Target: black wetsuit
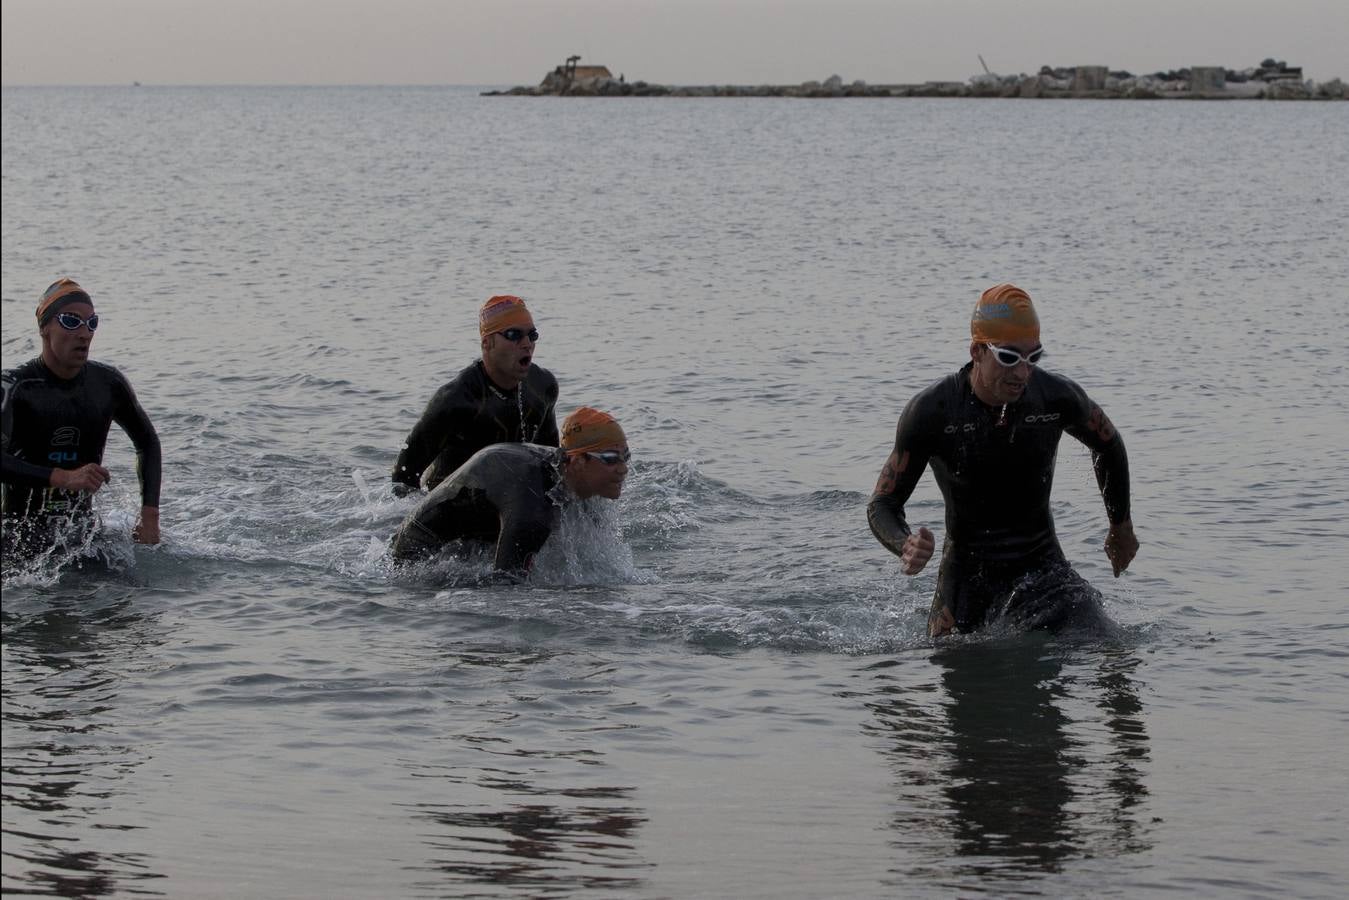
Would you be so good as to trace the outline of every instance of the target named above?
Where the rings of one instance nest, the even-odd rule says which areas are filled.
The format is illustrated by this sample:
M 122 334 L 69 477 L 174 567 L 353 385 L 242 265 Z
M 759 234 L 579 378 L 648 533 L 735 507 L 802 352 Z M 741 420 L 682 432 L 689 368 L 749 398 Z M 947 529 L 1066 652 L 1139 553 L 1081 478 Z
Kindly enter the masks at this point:
M 932 614 L 949 606 L 958 630 L 969 631 L 1000 615 L 1017 616 L 1028 625 L 1056 627 L 1072 617 L 1090 586 L 1067 564 L 1055 533 L 1050 500 L 1058 443 L 1064 431 L 1088 447 L 1111 524 L 1129 520 L 1129 475 L 1124 443 L 1099 407 L 1070 379 L 1034 368 L 1021 399 L 1005 407 L 990 407 L 976 397 L 970 383 L 972 363 L 920 392 L 907 406 L 898 422 L 894 454 L 867 509 L 872 532 L 890 550 L 899 555 L 910 531 L 903 509 L 924 469 L 930 464 L 945 501 L 945 538 Z
M 23 552 L 50 540 L 50 525 L 92 514 L 92 494 L 52 489 L 49 482 L 53 468 L 75 469 L 92 462 L 101 464 L 109 428 L 114 421 L 127 433 L 136 448 L 143 506 L 158 507 L 161 476 L 161 450 L 157 434 L 126 378 L 116 368 L 90 360 L 72 380 L 59 379 L 39 358 L 2 374 L 3 398 L 0 402 L 0 441 L 3 445 L 3 499 L 0 503 L 6 523 L 5 552 Z
M 560 443 L 554 409 L 558 394 L 558 383 L 551 373 L 535 364 L 531 366 L 525 379 L 515 390 L 503 390 L 491 382 L 481 361 L 477 360 L 435 394 L 411 432 L 393 468 L 392 477 L 393 484 L 415 489 L 420 486 L 424 472 L 427 489 L 433 489 L 483 447 L 498 443 L 527 442 L 556 447 Z
M 535 553 L 541 548 L 558 521 L 561 508 L 571 497 L 560 477 L 562 450 L 534 444 L 500 443 L 482 449 L 433 490 L 408 516 L 393 539 L 392 556 L 402 560 L 418 559 L 434 554 L 450 541 L 459 540 L 496 544 L 494 567 L 505 572 L 527 570 Z

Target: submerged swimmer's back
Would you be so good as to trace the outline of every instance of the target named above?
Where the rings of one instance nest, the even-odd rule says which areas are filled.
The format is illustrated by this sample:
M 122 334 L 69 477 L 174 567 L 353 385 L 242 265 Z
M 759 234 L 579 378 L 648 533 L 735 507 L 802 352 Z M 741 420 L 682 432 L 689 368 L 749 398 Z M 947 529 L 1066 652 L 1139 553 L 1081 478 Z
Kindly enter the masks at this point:
M 530 444 L 496 444 L 479 451 L 430 493 L 409 515 L 391 541 L 394 559 L 411 560 L 428 557 L 455 540 L 495 545 L 494 568 L 509 572 L 528 572 L 534 557 L 558 525 L 562 506 L 598 496 L 617 500 L 628 472 L 629 451 L 625 435 L 611 415 L 583 406 L 564 420 L 560 449 Z

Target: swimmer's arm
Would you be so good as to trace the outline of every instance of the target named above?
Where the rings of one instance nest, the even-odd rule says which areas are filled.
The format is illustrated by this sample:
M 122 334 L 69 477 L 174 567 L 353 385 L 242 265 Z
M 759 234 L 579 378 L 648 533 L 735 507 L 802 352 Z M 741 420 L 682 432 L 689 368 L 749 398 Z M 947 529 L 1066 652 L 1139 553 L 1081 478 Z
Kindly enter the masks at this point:
M 919 429 L 916 412 L 911 404 L 897 426 L 895 446 L 882 469 L 867 508 L 868 523 L 874 535 L 882 545 L 904 560 L 905 574 L 915 574 L 923 568 L 932 555 L 934 540 L 930 531 L 922 527 L 915 535 L 906 520 L 904 508 L 927 464 L 928 456 L 918 439 Z
M 153 425 L 127 382 L 122 381 L 124 394 L 114 413 L 114 420 L 130 438 L 137 452 L 137 468 L 141 486 L 142 507 L 158 509 L 162 472 L 162 454 L 161 445 Z
M 1139 544 L 1134 532 L 1130 511 L 1130 481 L 1127 455 L 1122 438 L 1099 406 L 1087 400 L 1084 410 L 1084 421 L 1066 430 L 1091 450 L 1094 473 L 1102 496 L 1110 526 L 1104 545 L 1104 550 L 1112 566 L 1115 578 L 1126 570 L 1137 554 Z
M 538 432 L 534 439 L 534 443 L 552 447 L 560 446 L 560 438 L 553 406 L 551 404 L 543 415 L 543 420 Z
M 0 401 L 0 450 L 2 454 L 0 461 L 0 481 L 18 487 L 41 489 L 51 486 L 53 468 L 32 463 L 20 458 L 11 452 L 14 423 L 13 404 L 17 389 L 16 381 L 6 371 L 3 381 L 3 397 Z
M 1093 450 L 1092 461 L 1111 527 L 1104 542 L 1104 550 L 1111 564 L 1114 576 L 1118 578 L 1134 559 L 1139 548 L 1130 516 L 1130 495 L 1128 462 L 1122 438 L 1116 435 L 1103 450 Z
M 551 529 L 550 523 L 529 518 L 517 519 L 510 522 L 503 517 L 494 560 L 494 568 L 504 572 L 527 573 L 533 562 L 533 558 L 547 540 Z
M 896 448 L 890 455 L 883 467 L 867 507 L 868 524 L 876 538 L 895 555 L 901 555 L 903 544 L 912 531 L 906 520 L 904 506 L 918 479 L 905 469 L 912 464 L 912 456 Z
M 40 489 L 54 486 L 51 481 L 53 473 L 58 470 L 49 467 L 39 466 L 21 459 L 8 452 L 3 452 L 3 459 L 0 463 L 0 481 L 13 486 Z
M 457 381 L 438 390 L 409 434 L 392 470 L 391 479 L 396 489 L 400 487 L 413 490 L 420 489 L 422 475 L 444 446 L 452 432 L 456 409 L 451 389 Z
M 1081 410 L 1080 421 L 1066 429 L 1069 434 L 1082 443 L 1091 451 L 1093 468 L 1104 502 L 1108 518 L 1113 526 L 1130 521 L 1130 485 L 1128 459 L 1123 440 L 1111 421 L 1097 405 L 1084 397 L 1085 405 Z
M 546 407 L 543 412 L 541 424 L 533 442 L 542 445 L 555 447 L 560 445 L 560 438 L 555 413 L 555 406 L 558 390 L 555 380 L 548 387 L 545 401 Z

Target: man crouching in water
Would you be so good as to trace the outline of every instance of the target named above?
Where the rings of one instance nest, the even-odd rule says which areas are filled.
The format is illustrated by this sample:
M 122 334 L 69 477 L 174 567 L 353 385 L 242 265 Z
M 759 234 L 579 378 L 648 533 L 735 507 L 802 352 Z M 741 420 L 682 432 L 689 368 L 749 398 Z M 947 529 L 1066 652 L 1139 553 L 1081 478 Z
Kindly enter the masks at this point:
M 432 556 L 451 540 L 495 544 L 494 569 L 520 575 L 530 569 L 534 557 L 558 523 L 563 505 L 595 496 L 618 499 L 628 470 L 630 454 L 624 432 L 611 415 L 583 406 L 563 420 L 560 448 L 524 443 L 493 444 L 477 452 L 426 497 L 406 519 L 392 540 L 392 556 L 402 562 Z
M 930 465 L 945 502 L 946 535 L 929 622 L 929 636 L 971 631 L 1001 617 L 1023 627 L 1057 629 L 1065 626 L 1098 624 L 1103 618 L 1098 593 L 1067 562 L 1055 532 L 1049 501 L 1060 435 L 1066 432 L 1089 448 L 1110 525 L 1104 548 L 1117 578 L 1139 550 L 1130 516 L 1129 469 L 1123 441 L 1103 411 L 1071 380 L 1038 368 L 1043 353 L 1039 321 L 1028 294 L 1011 284 L 999 284 L 982 293 L 971 320 L 970 363 L 914 396 L 899 419 L 894 449 L 884 467 L 868 507 L 869 526 L 879 541 L 902 559 L 904 574 L 917 575 L 934 554 L 934 537 L 927 528 L 911 530 L 903 509 L 925 468 Z

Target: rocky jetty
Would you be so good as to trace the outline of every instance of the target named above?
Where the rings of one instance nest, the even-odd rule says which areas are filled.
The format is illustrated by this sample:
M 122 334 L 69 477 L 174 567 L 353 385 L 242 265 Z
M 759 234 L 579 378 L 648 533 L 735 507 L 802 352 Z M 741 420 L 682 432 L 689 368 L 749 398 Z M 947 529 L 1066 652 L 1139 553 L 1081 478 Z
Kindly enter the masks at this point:
M 791 85 L 731 85 L 671 86 L 616 78 L 603 66 L 577 67 L 578 57 L 570 57 L 566 64 L 548 73 L 539 85 L 484 92 L 483 96 L 680 97 L 783 97 L 806 98 L 867 97 L 971 97 L 1111 99 L 1200 99 L 1349 100 L 1349 85 L 1337 78 L 1322 83 L 1303 79 L 1301 69 L 1271 58 L 1244 70 L 1234 70 L 1221 67 L 1195 67 L 1138 75 L 1101 66 L 1043 67 L 1035 74 L 1002 75 L 990 72 L 975 75 L 966 82 L 931 81 L 918 84 L 869 84 L 861 80 L 847 83 L 839 76 Z

